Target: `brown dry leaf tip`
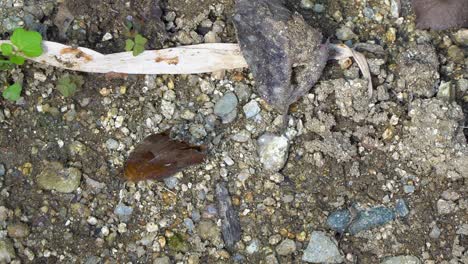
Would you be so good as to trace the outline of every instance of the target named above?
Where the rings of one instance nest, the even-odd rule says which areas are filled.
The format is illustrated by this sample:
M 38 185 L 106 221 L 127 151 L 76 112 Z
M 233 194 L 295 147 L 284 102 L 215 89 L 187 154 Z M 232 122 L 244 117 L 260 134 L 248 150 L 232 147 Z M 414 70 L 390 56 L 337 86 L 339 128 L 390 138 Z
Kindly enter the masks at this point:
M 412 0 L 412 5 L 416 15 L 417 27 L 423 29 L 443 30 L 452 28 L 463 27 L 468 27 L 468 0 Z
M 190 166 L 202 163 L 206 157 L 206 148 L 203 146 L 192 146 L 185 142 L 175 140 L 170 138 L 168 132 L 164 132 L 159 134 L 153 134 L 147 137 L 141 142 L 136 147 L 129 157 L 125 164 L 124 173 L 125 178 L 130 181 L 137 181 L 153 179 L 154 180 L 161 180 L 178 172 Z

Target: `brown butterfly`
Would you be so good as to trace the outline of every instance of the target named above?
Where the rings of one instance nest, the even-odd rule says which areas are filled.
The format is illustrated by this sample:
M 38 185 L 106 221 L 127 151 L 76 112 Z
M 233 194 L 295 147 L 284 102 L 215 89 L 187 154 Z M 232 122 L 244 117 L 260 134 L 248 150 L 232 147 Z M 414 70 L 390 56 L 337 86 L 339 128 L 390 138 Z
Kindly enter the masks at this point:
M 430 28 L 436 30 L 442 30 L 451 28 L 464 27 L 468 27 L 468 0 L 412 0 L 412 4 L 417 18 L 417 27 L 423 29 Z
M 149 180 L 147 179 L 161 180 L 178 172 L 189 166 L 198 164 L 203 162 L 206 156 L 205 151 L 205 147 L 201 146 L 192 146 L 184 142 L 176 140 L 170 138 L 167 132 L 150 135 L 137 145 L 133 152 L 129 156 L 124 169 L 124 174 L 128 181 L 132 181 Z

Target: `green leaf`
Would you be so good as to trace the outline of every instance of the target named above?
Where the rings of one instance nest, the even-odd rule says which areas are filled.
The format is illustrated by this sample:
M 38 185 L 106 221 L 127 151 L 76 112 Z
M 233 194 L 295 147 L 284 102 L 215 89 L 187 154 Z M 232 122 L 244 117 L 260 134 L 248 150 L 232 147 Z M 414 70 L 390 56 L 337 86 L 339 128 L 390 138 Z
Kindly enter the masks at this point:
M 128 51 L 132 51 L 135 44 L 131 39 L 127 39 L 126 41 L 125 50 Z
M 138 33 L 135 37 L 135 44 L 139 44 L 143 46 L 147 43 L 148 40 L 141 35 L 139 34 Z
M 13 54 L 13 46 L 11 44 L 7 43 L 4 43 L 0 45 L 0 49 L 3 55 L 6 56 L 11 56 L 9 55 Z
M 17 101 L 20 97 L 20 96 L 22 89 L 21 85 L 17 83 L 13 83 L 15 84 L 11 85 L 3 91 L 2 95 L 3 97 L 4 98 L 10 101 Z
M 10 39 L 13 44 L 24 54 L 29 57 L 36 57 L 40 56 L 43 52 L 42 45 L 41 46 L 42 40 L 42 36 L 38 32 L 32 31 L 28 31 L 22 28 L 18 28 L 14 30 L 13 34 Z
M 10 56 L 10 61 L 15 64 L 18 65 L 23 65 L 25 61 L 25 58 L 21 56 L 13 55 Z
M 64 97 L 69 97 L 75 94 L 76 90 L 83 85 L 84 81 L 82 77 L 80 76 L 74 75 L 70 76 L 69 74 L 64 74 L 58 81 L 57 88 Z
M 133 56 L 137 56 L 143 52 L 144 52 L 145 49 L 143 45 L 136 44 L 133 50 Z
M 7 60 L 0 60 L 0 70 L 10 70 L 14 68 L 13 63 Z

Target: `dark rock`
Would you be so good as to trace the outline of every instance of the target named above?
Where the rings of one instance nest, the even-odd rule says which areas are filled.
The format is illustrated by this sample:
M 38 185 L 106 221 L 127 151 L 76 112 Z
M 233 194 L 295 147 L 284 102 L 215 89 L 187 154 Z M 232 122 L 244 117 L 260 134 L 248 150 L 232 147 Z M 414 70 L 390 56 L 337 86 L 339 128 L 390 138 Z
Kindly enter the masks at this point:
M 344 210 L 340 210 L 333 212 L 328 216 L 327 221 L 328 226 L 332 229 L 338 232 L 344 232 L 348 226 L 351 220 L 351 214 L 349 210 L 347 209 L 342 209 Z
M 459 27 L 468 27 L 468 5 L 466 0 L 412 0 L 412 4 L 417 18 L 417 27 L 423 29 L 428 28 L 436 30 L 441 30 Z
M 393 210 L 382 206 L 378 206 L 380 207 L 376 207 L 363 211 L 359 211 L 356 218 L 353 220 L 348 229 L 349 233 L 353 235 L 365 230 L 368 230 L 378 226 L 383 225 L 395 219 L 396 216 Z
M 270 104 L 283 113 L 287 113 L 289 106 L 310 90 L 320 77 L 328 59 L 328 45 L 321 45 L 322 35 L 320 31 L 313 28 L 305 22 L 302 16 L 287 9 L 284 0 L 260 0 L 256 1 L 246 0 L 237 0 L 236 9 L 233 21 L 237 31 L 237 36 L 244 56 L 256 80 L 258 93 Z
M 236 243 L 240 240 L 241 236 L 241 228 L 238 213 L 234 209 L 231 202 L 231 198 L 227 189 L 225 185 L 219 182 L 216 186 L 216 194 L 218 202 L 218 208 L 220 216 L 222 223 L 221 229 L 223 238 L 225 245 L 229 250 L 233 250 Z

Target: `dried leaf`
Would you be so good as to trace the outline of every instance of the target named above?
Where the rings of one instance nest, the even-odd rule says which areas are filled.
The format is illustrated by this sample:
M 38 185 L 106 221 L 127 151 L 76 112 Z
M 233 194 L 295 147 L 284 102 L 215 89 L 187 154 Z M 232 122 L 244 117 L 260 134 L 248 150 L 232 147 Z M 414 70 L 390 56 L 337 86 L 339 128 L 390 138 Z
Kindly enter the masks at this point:
M 154 134 L 147 137 L 138 145 L 130 155 L 125 165 L 124 173 L 126 178 L 130 181 L 136 181 L 152 179 L 157 180 L 161 180 L 178 172 L 189 166 L 202 163 L 207 155 L 204 152 L 204 148 L 200 146 L 192 146 L 184 142 L 178 141 L 170 138 L 168 133 L 164 132 L 159 134 Z
M 423 29 L 429 28 L 436 30 L 442 30 L 451 28 L 464 27 L 468 26 L 468 0 L 412 0 L 413 8 L 416 14 L 417 27 Z
M 330 56 L 330 59 L 340 60 L 352 57 L 357 63 L 363 75 L 368 81 L 368 90 L 369 98 L 371 98 L 373 94 L 373 86 L 370 72 L 367 60 L 363 54 L 354 50 L 343 44 L 330 44 L 329 46 L 335 53 Z
M 320 77 L 325 66 L 328 56 L 328 50 L 327 45 L 322 45 L 322 35 L 319 30 L 313 28 L 305 22 L 302 16 L 287 9 L 284 0 L 237 0 L 236 5 L 236 12 L 234 16 L 234 23 L 242 52 L 256 81 L 258 93 L 270 104 L 283 113 L 287 113 L 289 106 L 310 90 Z

